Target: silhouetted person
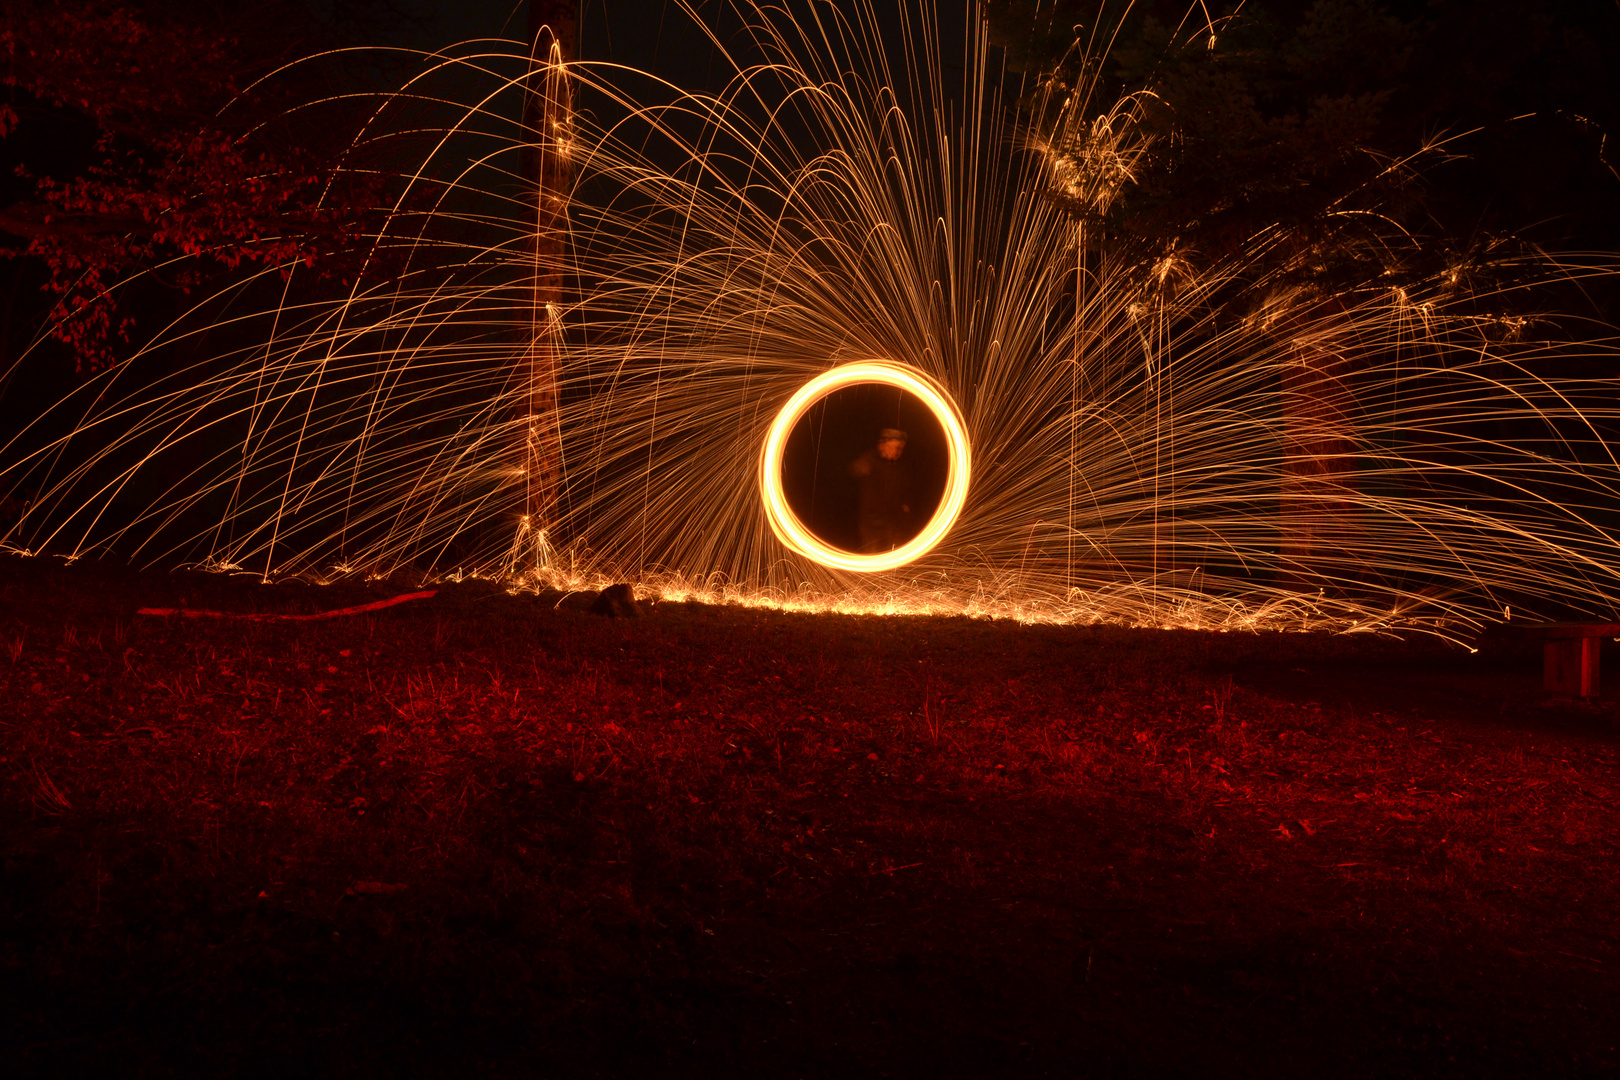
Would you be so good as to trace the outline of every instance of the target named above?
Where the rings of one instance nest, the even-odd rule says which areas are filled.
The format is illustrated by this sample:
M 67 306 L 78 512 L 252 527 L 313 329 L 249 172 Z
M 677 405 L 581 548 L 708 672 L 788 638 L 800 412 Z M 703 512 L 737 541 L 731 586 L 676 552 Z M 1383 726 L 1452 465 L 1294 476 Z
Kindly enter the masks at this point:
M 861 554 L 879 554 L 903 545 L 915 535 L 912 519 L 914 487 L 910 463 L 902 460 L 907 438 L 906 431 L 886 427 L 880 432 L 877 447 L 864 453 L 851 464 L 849 471 L 859 485 L 858 526 Z

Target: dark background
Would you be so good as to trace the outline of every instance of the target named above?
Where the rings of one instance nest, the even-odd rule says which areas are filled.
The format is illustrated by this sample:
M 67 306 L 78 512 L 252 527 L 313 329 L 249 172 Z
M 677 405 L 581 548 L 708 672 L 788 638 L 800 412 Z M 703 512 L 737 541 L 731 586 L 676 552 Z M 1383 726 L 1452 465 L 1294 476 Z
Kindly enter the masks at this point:
M 1253 104 L 1208 101 L 1212 126 L 1197 132 L 1209 145 L 1126 201 L 1118 228 L 1185 237 L 1181 247 L 1214 255 L 1229 237 L 1246 235 L 1260 217 L 1293 211 L 1308 217 L 1319 202 L 1337 197 L 1338 174 L 1321 154 L 1280 152 L 1254 133 L 1315 102 L 1378 96 L 1375 131 L 1353 133 L 1358 144 L 1395 159 L 1435 136 L 1461 136 L 1399 196 L 1409 204 L 1391 209 L 1434 250 L 1463 254 L 1509 232 L 1550 253 L 1620 249 L 1620 74 L 1620 4 L 1607 0 L 1403 0 L 1371 5 L 1401 23 L 1390 45 L 1351 50 L 1366 61 L 1342 71 L 1301 70 L 1284 55 L 1315 4 L 1299 0 L 1243 4 L 1255 27 L 1256 61 L 1232 66 L 1237 91 Z M 309 0 L 307 25 L 275 28 L 276 41 L 243 38 L 244 78 L 309 51 L 371 45 L 430 50 L 477 38 L 522 38 L 528 21 L 523 0 L 478 0 L 450 5 L 418 0 Z M 712 44 L 669 0 L 583 0 L 579 9 L 581 58 L 641 68 L 683 87 L 712 90 L 724 85 L 727 68 Z M 1028 4 L 991 2 L 1012 80 L 1031 77 L 1079 35 L 1089 37 L 1106 19 L 1126 18 L 1117 46 L 1100 67 L 1105 83 L 1142 67 L 1141 27 L 1149 18 L 1174 27 L 1190 7 L 1181 0 Z M 28 196 L 17 168 L 64 182 L 92 164 L 95 131 L 69 108 L 29 116 L 0 143 L 0 207 Z M 28 350 L 50 305 L 38 259 L 0 259 L 0 369 Z M 60 370 L 24 373 L 29 408 L 72 386 L 74 359 L 63 345 L 50 343 L 30 356 L 28 367 Z M 327 90 L 345 92 L 394 86 L 404 68 L 357 56 L 331 68 Z M 1297 208 L 1251 184 L 1260 161 L 1324 168 L 1299 191 Z M 1540 304 L 1614 322 L 1615 286 L 1588 280 Z M 165 297 L 155 284 L 127 349 L 197 297 Z M 941 4 L 941 60 L 948 73 L 959 69 L 963 3 Z M 741 42 L 741 22 L 727 3 L 711 1 L 696 5 L 725 46 Z M 886 39 L 898 38 L 898 3 L 873 4 Z M 154 0 L 136 7 L 154 12 L 195 8 L 199 0 Z M 1006 29 L 1036 25 L 1047 28 L 1029 38 Z M 17 239 L 0 233 L 0 247 L 17 247 Z M 267 34 L 244 16 L 247 32 Z M 1217 17 L 1230 5 L 1208 5 Z M 604 108 L 586 96 L 582 108 Z

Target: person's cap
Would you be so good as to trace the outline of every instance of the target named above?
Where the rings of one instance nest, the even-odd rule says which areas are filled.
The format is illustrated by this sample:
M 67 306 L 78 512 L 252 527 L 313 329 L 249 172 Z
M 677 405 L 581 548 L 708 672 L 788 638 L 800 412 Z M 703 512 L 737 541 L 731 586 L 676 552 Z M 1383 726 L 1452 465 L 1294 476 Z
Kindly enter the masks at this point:
M 903 430 L 892 428 L 883 428 L 879 434 L 879 442 L 892 441 L 906 442 L 908 438 L 907 433 Z

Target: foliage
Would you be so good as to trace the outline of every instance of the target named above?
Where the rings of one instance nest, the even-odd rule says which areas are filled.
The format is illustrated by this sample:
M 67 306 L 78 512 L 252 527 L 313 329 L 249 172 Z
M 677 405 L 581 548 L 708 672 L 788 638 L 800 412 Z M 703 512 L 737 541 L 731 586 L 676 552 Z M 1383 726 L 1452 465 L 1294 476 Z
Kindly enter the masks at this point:
M 1051 101 L 1084 105 L 1089 119 L 1133 92 L 1132 137 L 1142 152 L 1104 215 L 1081 203 L 1070 209 L 1096 218 L 1107 233 L 1208 264 L 1266 235 L 1289 237 L 1280 254 L 1296 264 L 1297 276 L 1328 283 L 1395 272 L 1433 273 L 1440 265 L 1502 261 L 1504 244 L 1571 250 L 1611 250 L 1620 243 L 1619 182 L 1604 138 L 1620 126 L 1616 79 L 1606 58 L 1620 42 L 1620 12 L 1603 5 L 1427 2 L 1393 6 L 1376 0 L 1325 0 L 1190 6 L 1180 2 L 1058 4 L 1059 17 L 1031 22 L 1018 3 L 990 0 L 984 6 L 1014 65 L 1028 65 Z M 1081 157 L 1092 150 L 1092 127 L 1072 124 L 1063 153 Z
M 1213 256 L 1233 250 L 1274 222 L 1318 230 L 1352 191 L 1390 216 L 1402 212 L 1389 198 L 1410 174 L 1374 147 L 1392 93 L 1390 82 L 1403 71 L 1411 51 L 1410 29 L 1361 0 L 1338 4 L 1317 4 L 1290 34 L 1257 13 L 1213 26 L 1171 28 L 1149 17 L 1136 38 L 1115 50 L 1118 77 L 1127 83 L 1149 86 L 1140 123 L 1155 144 L 1151 166 L 1115 206 L 1114 223 L 1128 218 L 1134 231 L 1168 242 L 1194 234 Z
M 0 210 L 0 230 L 18 239 L 0 255 L 40 259 L 49 270 L 46 289 L 57 298 L 50 333 L 72 347 L 82 369 L 113 364 L 117 341 L 127 340 L 135 316 L 111 292 L 127 276 L 146 270 L 174 289 L 187 294 L 247 266 L 312 265 L 320 254 L 344 250 L 357 235 L 376 192 L 349 177 L 335 183 L 338 161 L 330 132 L 273 122 L 284 104 L 253 81 L 309 44 L 285 28 L 309 25 L 286 3 L 223 8 L 204 4 L 103 4 L 87 0 L 18 0 L 0 18 L 1 81 L 11 95 L 0 107 L 0 135 L 19 145 L 12 203 Z

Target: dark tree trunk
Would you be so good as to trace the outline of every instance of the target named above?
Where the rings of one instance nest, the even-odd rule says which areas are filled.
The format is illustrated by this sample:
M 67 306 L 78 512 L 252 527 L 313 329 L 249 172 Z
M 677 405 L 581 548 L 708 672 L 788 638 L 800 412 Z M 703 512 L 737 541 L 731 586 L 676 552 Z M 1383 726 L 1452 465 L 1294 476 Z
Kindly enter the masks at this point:
M 1280 390 L 1283 431 L 1283 469 L 1281 491 L 1281 550 L 1284 578 L 1293 584 L 1320 587 L 1313 568 L 1327 561 L 1342 565 L 1354 522 L 1356 449 L 1351 378 L 1353 365 L 1343 311 L 1330 301 L 1313 304 L 1298 315 L 1291 334 L 1291 358 L 1283 371 Z
M 573 102 L 568 66 L 577 56 L 577 3 L 573 0 L 529 0 L 529 32 L 531 63 L 524 113 L 528 142 L 524 155 L 524 175 L 535 183 L 531 297 L 523 460 L 526 490 L 516 572 L 546 567 L 555 537 L 561 483 L 559 413 L 560 397 L 560 314 L 563 308 L 569 205 L 572 181 Z

